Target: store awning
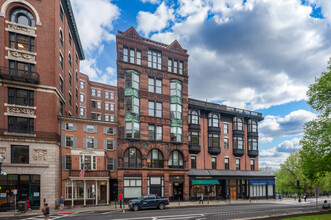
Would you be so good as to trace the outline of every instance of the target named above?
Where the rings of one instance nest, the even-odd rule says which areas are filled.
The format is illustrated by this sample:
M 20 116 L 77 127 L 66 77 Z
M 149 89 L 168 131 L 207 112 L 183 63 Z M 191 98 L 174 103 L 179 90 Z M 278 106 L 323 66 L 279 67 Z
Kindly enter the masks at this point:
M 266 180 L 250 180 L 250 185 L 268 185 L 268 181 Z
M 217 185 L 219 184 L 218 180 L 192 180 L 193 185 Z

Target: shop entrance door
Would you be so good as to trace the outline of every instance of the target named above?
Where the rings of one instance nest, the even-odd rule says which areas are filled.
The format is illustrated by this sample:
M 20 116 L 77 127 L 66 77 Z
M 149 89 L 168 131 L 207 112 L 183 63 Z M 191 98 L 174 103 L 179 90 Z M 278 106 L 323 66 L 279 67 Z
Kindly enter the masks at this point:
M 158 196 L 162 197 L 162 192 L 161 187 L 163 186 L 151 186 L 150 189 L 150 194 L 154 194 Z
M 230 187 L 230 199 L 232 200 L 236 200 L 237 198 L 237 191 L 236 187 Z
M 176 182 L 174 182 L 173 185 L 173 192 L 174 200 L 178 200 L 182 201 L 183 199 L 183 183 L 181 182 L 182 183 Z
M 107 189 L 106 185 L 100 185 L 100 198 L 99 203 L 106 203 L 107 197 Z

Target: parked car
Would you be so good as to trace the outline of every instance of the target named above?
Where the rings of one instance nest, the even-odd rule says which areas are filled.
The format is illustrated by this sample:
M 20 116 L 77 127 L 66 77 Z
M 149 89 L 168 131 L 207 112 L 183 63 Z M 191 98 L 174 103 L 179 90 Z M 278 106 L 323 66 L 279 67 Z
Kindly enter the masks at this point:
M 129 206 L 130 210 L 138 211 L 140 209 L 153 208 L 157 208 L 161 209 L 161 210 L 165 208 L 166 207 L 164 206 L 169 204 L 169 198 L 162 198 L 158 196 L 151 194 L 149 195 L 144 195 L 138 199 L 132 200 L 129 201 Z

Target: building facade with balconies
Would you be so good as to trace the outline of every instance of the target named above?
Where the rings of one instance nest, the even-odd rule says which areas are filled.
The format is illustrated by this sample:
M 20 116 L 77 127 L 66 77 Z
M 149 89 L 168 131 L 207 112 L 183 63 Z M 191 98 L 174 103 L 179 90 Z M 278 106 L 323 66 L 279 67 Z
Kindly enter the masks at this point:
M 117 50 L 117 72 L 118 94 L 118 120 L 119 124 L 118 133 L 118 191 L 123 194 L 125 200 L 136 198 L 144 194 L 152 193 L 175 200 L 189 200 L 189 187 L 188 176 L 189 164 L 187 115 L 188 111 L 188 56 L 187 51 L 183 49 L 177 41 L 167 45 L 141 37 L 132 26 L 126 32 L 119 32 L 116 38 Z
M 257 112 L 235 108 L 224 105 L 197 100 L 193 99 L 189 99 L 189 113 L 188 117 L 189 133 L 190 170 L 189 174 L 190 180 L 190 199 L 199 199 L 202 193 L 208 198 L 231 199 L 264 198 L 274 198 L 274 175 L 266 172 L 258 171 L 258 122 L 263 120 L 262 114 Z
M 0 209 L 14 209 L 14 189 L 17 189 L 16 201 L 29 200 L 32 208 L 38 208 L 46 201 L 50 207 L 55 207 L 59 202 L 61 188 L 59 181 L 61 163 L 59 159 L 61 138 L 60 133 L 60 124 L 58 120 L 58 115 L 69 116 L 78 116 L 77 111 L 79 104 L 78 99 L 75 95 L 75 91 L 78 87 L 79 60 L 84 60 L 84 56 L 72 10 L 69 0 L 34 1 L 26 0 L 0 0 L 0 118 L 0 152 L 5 158 L 2 169 L 7 172 L 7 176 L 0 175 L 1 188 Z

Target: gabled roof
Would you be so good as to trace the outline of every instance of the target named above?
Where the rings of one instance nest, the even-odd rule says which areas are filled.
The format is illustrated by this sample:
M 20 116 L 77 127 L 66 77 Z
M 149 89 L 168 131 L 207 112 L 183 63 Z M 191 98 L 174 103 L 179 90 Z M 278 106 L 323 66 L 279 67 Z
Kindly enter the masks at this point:
M 171 50 L 178 51 L 176 52 L 186 53 L 186 50 L 183 49 L 177 40 L 174 40 L 167 48 Z
M 77 26 L 75 20 L 73 12 L 71 5 L 70 0 L 61 0 L 62 5 L 65 13 L 68 20 L 69 27 L 72 35 L 75 42 L 78 55 L 80 60 L 84 60 L 85 58 L 83 49 L 80 39 Z
M 140 41 L 142 41 L 142 39 L 135 29 L 131 26 L 130 28 L 121 34 L 122 36 L 133 39 Z

